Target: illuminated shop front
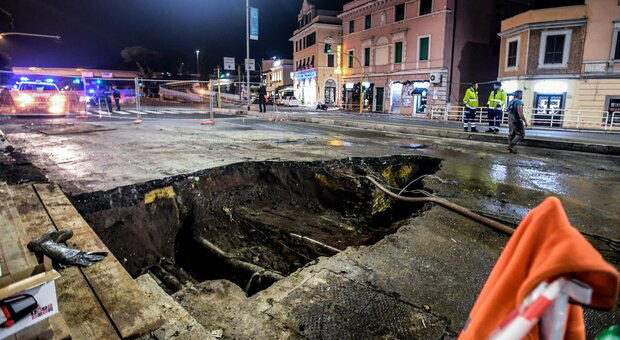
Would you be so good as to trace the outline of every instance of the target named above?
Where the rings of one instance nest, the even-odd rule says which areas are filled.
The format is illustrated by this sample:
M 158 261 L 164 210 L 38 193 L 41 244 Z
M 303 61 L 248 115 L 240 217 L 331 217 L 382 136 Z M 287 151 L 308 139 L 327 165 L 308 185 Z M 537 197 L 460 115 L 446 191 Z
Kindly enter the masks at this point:
M 424 114 L 426 113 L 430 83 L 427 81 L 394 81 L 390 86 L 390 113 L 409 115 L 416 114 Z
M 317 101 L 317 75 L 316 70 L 312 69 L 310 70 L 306 70 L 294 73 L 294 81 L 295 97 L 304 105 L 316 105 Z

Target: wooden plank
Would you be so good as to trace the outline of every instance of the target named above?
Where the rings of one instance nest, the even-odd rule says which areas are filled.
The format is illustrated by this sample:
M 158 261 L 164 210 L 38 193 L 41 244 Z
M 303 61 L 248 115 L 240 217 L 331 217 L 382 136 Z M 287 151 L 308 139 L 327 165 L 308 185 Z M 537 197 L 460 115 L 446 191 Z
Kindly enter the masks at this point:
M 23 227 L 13 203 L 10 192 L 6 183 L 0 183 L 0 245 L 2 248 L 3 261 L 6 265 L 9 273 L 16 273 L 25 270 L 29 267 L 29 261 L 31 264 L 34 258 L 36 264 L 36 259 L 33 254 L 28 251 L 24 252 L 22 245 L 24 236 Z
M 63 339 L 71 336 L 75 339 L 118 339 L 119 337 L 107 315 L 89 286 L 83 274 L 76 268 L 68 268 L 61 271 L 61 276 L 56 282 L 60 313 L 60 318 L 50 318 L 50 323 L 54 331 L 54 337 Z M 34 238 L 56 229 L 31 185 L 21 185 L 12 188 L 12 197 L 19 212 L 27 234 Z M 69 330 L 63 329 L 64 323 Z
M 123 339 L 146 334 L 159 328 L 164 322 L 160 312 L 122 266 L 120 262 L 110 253 L 104 260 L 90 267 L 81 269 L 90 285 Z M 105 245 L 79 214 L 57 185 L 35 185 L 36 190 L 52 221 L 59 230 L 70 229 L 74 231 L 74 237 L 68 241 L 69 245 L 87 251 L 109 251 Z
M 95 339 L 118 339 L 120 338 L 102 307 L 99 303 L 93 291 L 89 288 L 84 276 L 78 268 L 73 267 L 62 270 L 62 277 L 57 280 L 58 289 L 57 293 L 59 301 L 59 308 L 67 324 L 74 339 L 82 339 L 86 340 Z
M 27 245 L 30 240 L 55 229 L 52 224 L 42 206 L 31 185 L 26 184 L 22 185 L 9 187 L 9 193 L 14 206 L 14 209 L 21 222 L 21 230 L 18 234 L 20 238 L 20 248 L 27 254 L 26 259 L 28 266 L 36 266 L 38 262 L 35 255 L 29 252 Z M 17 339 L 32 339 L 36 334 L 39 338 L 64 339 L 71 339 L 71 333 L 63 318 L 62 314 L 59 313 L 28 329 L 19 332 L 16 336 Z M 37 215 L 37 211 L 42 213 L 43 214 Z
M 36 256 L 28 250 L 26 245 L 29 241 L 29 237 L 25 229 L 22 217 L 17 208 L 12 190 L 6 183 L 0 183 L 0 209 L 4 219 L 0 223 L 0 230 L 2 230 L 2 240 L 3 248 L 8 252 L 2 254 L 3 260 L 7 262 L 7 269 L 12 272 L 21 271 L 38 264 Z M 54 338 L 54 330 L 50 323 L 52 318 L 54 318 L 56 327 L 61 327 L 64 322 L 61 315 L 55 315 L 28 328 L 19 332 L 15 335 L 15 339 L 48 338 Z M 68 330 L 58 329 L 59 333 L 68 333 Z M 34 195 L 33 188 L 29 187 L 29 192 Z M 8 245 L 4 242 L 11 242 L 12 245 Z

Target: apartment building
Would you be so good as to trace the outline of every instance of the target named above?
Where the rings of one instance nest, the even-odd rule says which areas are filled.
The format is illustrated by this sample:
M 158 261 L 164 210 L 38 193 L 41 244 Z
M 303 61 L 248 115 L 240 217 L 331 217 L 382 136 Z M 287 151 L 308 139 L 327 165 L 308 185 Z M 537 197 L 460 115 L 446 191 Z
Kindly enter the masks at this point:
M 429 106 L 459 105 L 467 88 L 474 82 L 491 82 L 497 78 L 497 61 L 499 50 L 499 40 L 496 35 L 499 30 L 501 16 L 512 15 L 530 4 L 526 0 L 354 0 L 344 5 L 343 12 L 338 16 L 342 20 L 343 34 L 343 66 L 342 71 L 344 102 L 349 107 L 359 106 L 359 83 L 363 85 L 366 92 L 364 103 L 366 110 L 407 115 L 426 114 Z M 480 99 L 486 100 L 484 93 Z
M 263 60 L 262 64 L 263 76 L 263 80 L 266 87 L 267 93 L 271 96 L 275 95 L 277 91 L 285 87 L 292 86 L 293 82 L 291 75 L 294 71 L 294 66 L 293 68 L 294 61 L 291 59 L 271 59 L 269 60 Z
M 600 127 L 611 121 L 613 112 L 617 112 L 616 122 L 620 124 L 620 3 L 616 0 L 586 0 L 584 5 L 559 7 L 546 9 L 527 11 L 503 21 L 501 27 L 501 47 L 498 73 L 509 92 L 518 89 L 524 90 L 524 103 L 530 107 L 529 114 L 536 125 L 549 125 L 571 127 Z
M 341 86 L 340 76 L 337 72 L 339 63 L 335 53 L 325 53 L 325 44 L 330 44 L 334 46 L 342 45 L 342 27 L 341 20 L 336 16 L 343 10 L 340 1 L 326 0 L 304 0 L 298 16 L 299 25 L 290 40 L 293 44 L 294 56 L 293 65 L 294 69 L 293 76 L 293 84 L 295 96 L 306 106 L 314 106 L 319 103 L 334 105 L 340 102 L 341 98 L 338 90 Z

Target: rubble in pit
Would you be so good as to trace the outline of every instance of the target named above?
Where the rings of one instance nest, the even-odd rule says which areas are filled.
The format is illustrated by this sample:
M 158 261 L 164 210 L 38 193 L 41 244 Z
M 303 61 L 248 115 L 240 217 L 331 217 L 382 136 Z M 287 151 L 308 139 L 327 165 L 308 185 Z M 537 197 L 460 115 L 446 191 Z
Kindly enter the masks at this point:
M 401 188 L 420 176 L 436 172 L 442 162 L 438 159 L 420 156 L 393 156 L 381 158 L 353 158 L 333 161 L 301 162 L 256 162 L 240 163 L 107 191 L 79 195 L 72 198 L 74 204 L 114 254 L 135 278 L 148 270 L 159 279 L 169 293 L 176 292 L 187 284 L 220 279 L 230 280 L 251 294 L 267 287 L 280 278 L 286 276 L 322 256 L 331 256 L 347 247 L 373 244 L 397 230 L 402 222 L 422 212 L 425 206 L 395 201 L 376 189 L 362 176 L 373 175 L 392 187 Z M 416 181 L 409 190 L 420 189 L 422 184 Z

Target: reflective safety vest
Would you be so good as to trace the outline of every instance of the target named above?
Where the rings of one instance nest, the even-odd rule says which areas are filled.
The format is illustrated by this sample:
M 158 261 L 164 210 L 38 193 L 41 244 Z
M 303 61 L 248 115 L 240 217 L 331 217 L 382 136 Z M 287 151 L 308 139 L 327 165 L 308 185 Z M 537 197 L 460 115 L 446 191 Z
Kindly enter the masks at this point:
M 498 91 L 493 91 L 489 94 L 488 107 L 489 109 L 500 110 L 504 110 L 505 107 L 507 102 L 507 95 L 505 91 L 501 89 L 496 90 Z
M 466 92 L 465 96 L 463 100 L 463 101 L 465 105 L 466 106 L 470 108 L 477 109 L 479 105 L 478 93 L 477 89 L 476 91 L 473 87 L 470 87 Z

